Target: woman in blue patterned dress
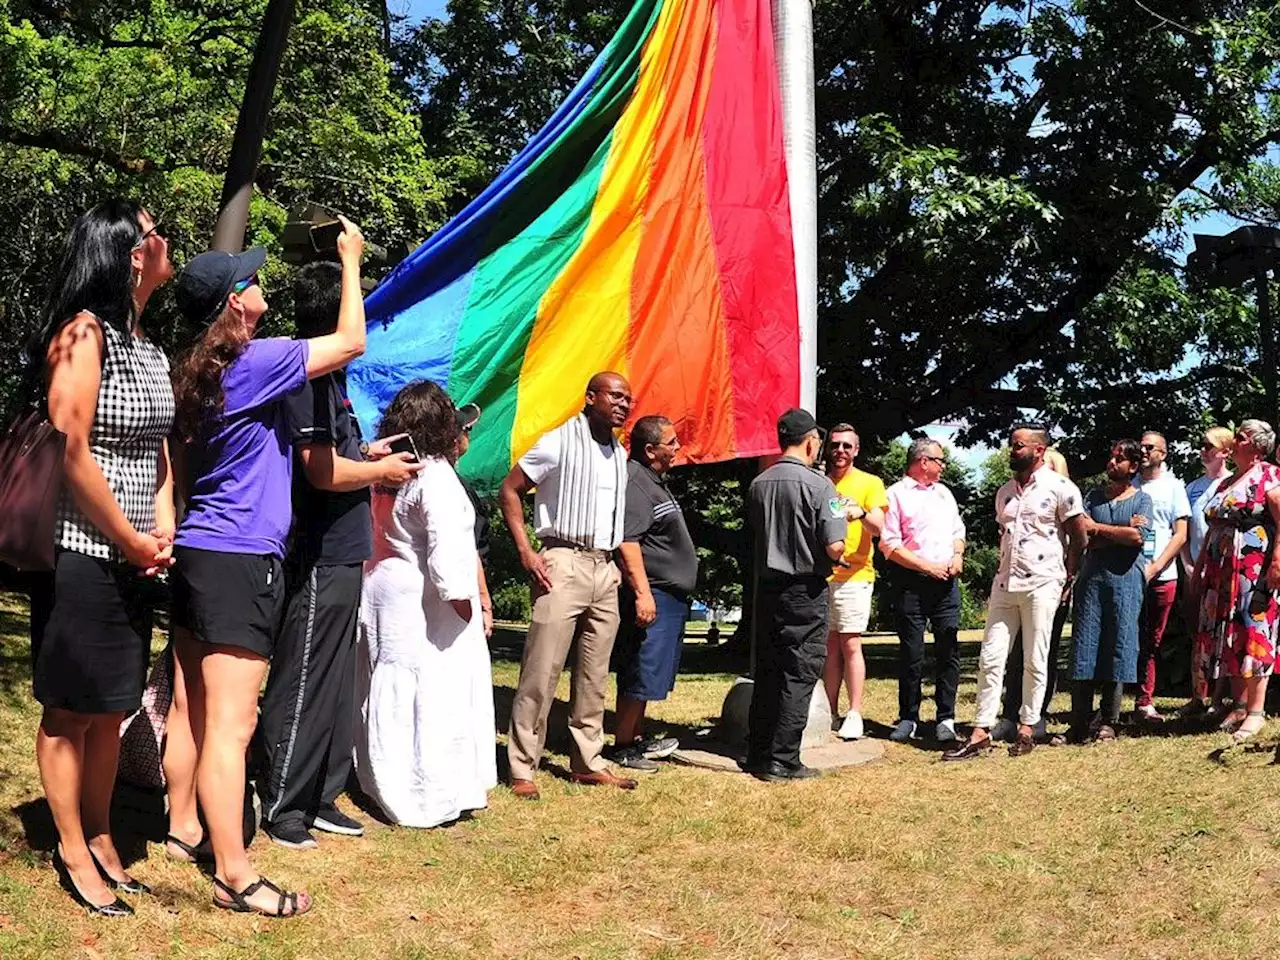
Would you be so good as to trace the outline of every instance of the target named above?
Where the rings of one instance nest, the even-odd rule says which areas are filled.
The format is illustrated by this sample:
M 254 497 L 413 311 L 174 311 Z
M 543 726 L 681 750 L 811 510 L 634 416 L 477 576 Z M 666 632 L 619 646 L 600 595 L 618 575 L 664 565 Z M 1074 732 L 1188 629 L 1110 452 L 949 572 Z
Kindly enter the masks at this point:
M 1114 442 L 1106 468 L 1107 484 L 1090 492 L 1085 501 L 1089 542 L 1082 569 L 1075 586 L 1073 680 L 1070 732 L 1060 742 L 1082 743 L 1089 738 L 1095 688 L 1101 687 L 1101 723 L 1091 736 L 1095 741 L 1114 741 L 1124 683 L 1137 682 L 1138 624 L 1145 582 L 1143 573 L 1142 532 L 1153 512 L 1149 495 L 1131 486 L 1142 454 L 1137 440 L 1127 439 Z

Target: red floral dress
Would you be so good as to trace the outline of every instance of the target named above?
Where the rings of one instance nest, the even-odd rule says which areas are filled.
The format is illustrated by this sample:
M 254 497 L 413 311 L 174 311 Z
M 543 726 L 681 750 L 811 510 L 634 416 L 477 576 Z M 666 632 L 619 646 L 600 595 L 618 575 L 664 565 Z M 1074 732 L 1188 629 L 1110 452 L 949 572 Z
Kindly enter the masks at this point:
M 1278 605 L 1276 592 L 1268 589 L 1264 580 L 1277 528 L 1266 506 L 1267 493 L 1280 484 L 1280 467 L 1261 462 L 1231 486 L 1219 490 L 1204 508 L 1209 525 L 1204 545 L 1202 593 L 1193 657 L 1193 673 L 1197 696 L 1207 696 L 1209 683 L 1220 675 L 1244 678 L 1269 675 L 1275 667 Z

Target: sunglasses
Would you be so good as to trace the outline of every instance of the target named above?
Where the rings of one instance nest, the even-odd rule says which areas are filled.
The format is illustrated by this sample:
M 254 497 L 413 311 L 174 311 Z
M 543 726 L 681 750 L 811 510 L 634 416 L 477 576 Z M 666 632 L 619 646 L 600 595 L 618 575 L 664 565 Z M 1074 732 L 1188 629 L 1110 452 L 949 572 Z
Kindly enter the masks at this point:
M 935 456 L 928 455 L 921 457 L 922 460 L 932 462 L 943 465 L 947 462 L 945 456 Z
M 155 220 L 152 227 L 141 235 L 131 249 L 135 250 L 139 248 L 153 235 L 164 239 L 165 235 L 162 231 L 163 221 L 159 220 Z
M 851 450 L 854 448 L 854 444 L 850 442 L 836 442 L 834 441 L 830 443 L 830 449 L 835 450 Z
M 254 273 L 250 277 L 236 282 L 232 288 L 232 293 L 241 294 L 250 287 L 260 285 L 258 274 Z
M 1162 452 L 1164 450 L 1157 445 L 1153 444 L 1144 443 L 1140 444 L 1140 448 L 1144 451 L 1149 452 L 1159 450 Z
M 1210 441 L 1203 441 L 1200 448 L 1203 451 L 1212 450 L 1216 450 L 1218 449 L 1217 445 Z

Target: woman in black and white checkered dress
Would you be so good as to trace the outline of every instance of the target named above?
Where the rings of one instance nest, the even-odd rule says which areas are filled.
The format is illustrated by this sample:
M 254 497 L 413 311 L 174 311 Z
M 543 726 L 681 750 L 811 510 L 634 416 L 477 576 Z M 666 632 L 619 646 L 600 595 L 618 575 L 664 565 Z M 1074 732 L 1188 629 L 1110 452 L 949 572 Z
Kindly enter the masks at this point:
M 119 723 L 141 705 L 151 637 L 151 582 L 171 561 L 175 519 L 167 441 L 175 413 L 168 361 L 139 325 L 150 294 L 173 275 L 167 243 L 150 214 L 134 203 L 109 199 L 78 219 L 67 239 L 48 302 L 40 348 L 50 419 L 67 436 L 63 490 L 57 515 L 55 570 L 38 581 L 32 592 L 33 688 L 44 710 L 37 738 L 37 761 L 59 838 L 55 859 L 64 887 L 95 914 L 121 917 L 134 911 L 115 891 L 143 894 L 150 891 L 126 873 L 111 837 L 109 815 L 119 749 Z

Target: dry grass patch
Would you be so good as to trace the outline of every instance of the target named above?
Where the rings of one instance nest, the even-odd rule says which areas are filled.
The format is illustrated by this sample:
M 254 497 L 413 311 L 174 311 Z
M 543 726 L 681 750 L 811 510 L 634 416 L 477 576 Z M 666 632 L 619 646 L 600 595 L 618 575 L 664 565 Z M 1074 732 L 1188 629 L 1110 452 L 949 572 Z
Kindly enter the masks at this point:
M 211 884 L 190 867 L 168 862 L 159 846 L 142 847 L 133 871 L 157 890 L 155 898 L 133 898 L 139 915 L 128 921 L 91 920 L 58 889 L 45 852 L 29 848 L 45 819 L 31 745 L 38 713 L 30 698 L 24 608 L 11 597 L 0 608 L 0 958 L 138 957 L 389 958 L 886 958 L 1264 958 L 1280 953 L 1271 902 L 1280 864 L 1274 825 L 1280 812 L 1269 754 L 1236 751 L 1218 763 L 1209 754 L 1226 743 L 1222 735 L 1127 738 L 1109 747 L 1039 751 L 1019 761 L 1004 756 L 943 768 L 931 746 L 889 745 L 884 760 L 789 787 L 668 765 L 633 794 L 576 787 L 544 773 L 542 802 L 529 805 L 497 789 L 490 808 L 473 820 L 433 832 L 395 829 L 371 821 L 364 839 L 321 837 L 321 850 L 298 853 L 255 841 L 252 855 L 269 877 L 311 890 L 318 903 L 312 916 L 292 922 L 228 915 L 210 906 Z M 689 672 L 655 717 L 684 734 L 715 715 L 733 676 L 727 672 Z M 887 724 L 897 711 L 893 680 L 874 679 L 865 714 Z M 499 658 L 494 671 L 500 714 L 509 702 L 518 667 Z M 974 637 L 969 637 L 961 717 L 972 716 Z M 873 648 L 873 673 L 884 674 L 892 661 L 892 640 Z M 716 653 L 691 651 L 689 670 L 715 669 Z

